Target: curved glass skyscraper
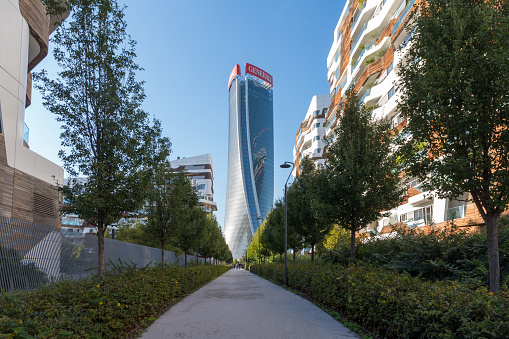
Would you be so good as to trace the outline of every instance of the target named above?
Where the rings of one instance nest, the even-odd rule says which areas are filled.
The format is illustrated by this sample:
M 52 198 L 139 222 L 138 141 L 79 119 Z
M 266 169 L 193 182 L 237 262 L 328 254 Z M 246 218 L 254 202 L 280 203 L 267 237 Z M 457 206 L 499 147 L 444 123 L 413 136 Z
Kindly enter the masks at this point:
M 231 73 L 229 81 L 229 136 L 227 188 L 224 229 L 226 241 L 234 258 L 241 259 L 253 235 L 268 213 L 273 202 L 274 186 L 274 149 L 272 76 L 257 67 L 246 63 L 246 75 L 241 77 L 240 66 L 236 65 Z

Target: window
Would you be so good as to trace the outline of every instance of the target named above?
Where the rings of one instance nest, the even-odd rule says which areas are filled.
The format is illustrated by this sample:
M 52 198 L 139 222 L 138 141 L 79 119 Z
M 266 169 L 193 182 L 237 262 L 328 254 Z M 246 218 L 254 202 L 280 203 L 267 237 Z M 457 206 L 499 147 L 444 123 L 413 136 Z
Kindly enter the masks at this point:
M 205 184 L 201 184 L 197 186 L 198 191 L 199 190 L 201 190 L 205 189 Z
M 316 136 L 315 135 L 314 140 L 320 140 L 320 136 Z
M 393 67 L 393 62 L 391 62 L 389 66 L 387 68 L 387 73 L 388 75 L 391 71 L 392 73 Z
M 317 111 L 314 111 L 313 115 L 316 116 L 320 115 L 320 111 L 319 110 L 315 110 Z
M 314 126 L 316 128 L 320 127 L 320 123 L 315 123 Z
M 321 148 L 316 148 L 318 149 L 315 149 L 314 153 L 320 153 L 321 152 Z
M 393 86 L 388 93 L 388 100 L 390 100 L 395 93 L 395 89 Z

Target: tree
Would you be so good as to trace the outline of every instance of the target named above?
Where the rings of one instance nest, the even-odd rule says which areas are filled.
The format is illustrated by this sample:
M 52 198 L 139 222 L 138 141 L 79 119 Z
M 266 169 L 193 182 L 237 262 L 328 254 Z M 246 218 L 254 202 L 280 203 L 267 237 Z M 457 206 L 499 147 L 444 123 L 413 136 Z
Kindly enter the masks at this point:
M 327 160 L 325 169 L 316 173 L 317 179 L 316 199 L 313 206 L 326 221 L 340 225 L 350 231 L 351 257 L 355 259 L 355 233 L 369 224 L 383 216 L 383 212 L 395 207 L 402 201 L 404 191 L 400 184 L 399 173 L 397 169 L 397 157 L 393 151 L 392 140 L 392 135 L 389 130 L 389 123 L 385 120 L 375 120 L 371 118 L 370 110 L 360 103 L 352 89 L 346 91 L 344 111 L 339 117 L 339 126 L 336 132 L 336 138 L 330 141 L 326 148 L 326 154 Z
M 500 273 L 498 249 L 498 221 L 509 202 L 509 132 L 507 128 L 509 119 L 509 50 L 509 3 L 502 0 L 436 0 L 421 3 L 418 15 L 414 15 L 413 36 L 405 58 L 399 66 L 400 81 L 397 88 L 402 92 L 399 108 L 408 121 L 406 130 L 412 136 L 403 149 L 408 173 L 421 179 L 423 188 L 434 192 L 440 198 L 455 198 L 468 191 L 486 225 L 487 235 L 491 292 L 500 290 Z M 426 153 L 415 153 L 416 145 L 426 145 Z
M 145 246 L 153 247 L 157 247 L 159 245 L 152 237 L 148 235 L 145 229 L 146 226 L 144 220 L 137 219 L 131 220 L 120 221 L 117 225 L 117 229 L 115 235 L 115 239 L 120 241 L 137 244 Z
M 311 247 L 311 261 L 314 261 L 315 250 L 315 246 L 323 241 L 333 225 L 328 218 L 321 218 L 318 211 L 315 207 L 319 194 L 320 187 L 322 186 L 320 182 L 321 178 L 318 173 L 313 162 L 307 156 L 302 160 L 300 174 L 290 188 L 287 195 L 288 205 L 288 220 L 295 231 L 294 239 L 297 244 L 305 243 Z M 294 263 L 295 261 L 295 249 L 294 251 Z
M 178 223 L 175 232 L 175 245 L 183 250 L 185 258 L 185 267 L 187 267 L 187 255 L 191 249 L 195 249 L 199 243 L 199 239 L 206 223 L 207 216 L 205 211 L 203 211 L 199 205 L 198 200 L 197 192 L 195 188 L 191 186 L 191 183 L 184 172 L 180 172 L 185 176 L 183 192 L 188 192 L 183 194 L 182 195 L 181 203 L 179 203 L 180 208 L 178 210 Z
M 179 229 L 188 218 L 187 214 L 191 212 L 191 206 L 197 204 L 197 198 L 193 199 L 194 192 L 185 172 L 173 172 L 168 162 L 155 168 L 154 183 L 153 188 L 148 196 L 148 201 L 146 209 L 147 215 L 147 223 L 145 231 L 156 239 L 161 249 L 162 267 L 164 267 L 165 257 L 165 246 L 173 239 L 177 236 Z
M 280 198 L 275 202 L 274 206 L 268 214 L 264 222 L 266 225 L 261 233 L 261 239 L 262 243 L 264 243 L 268 250 L 274 254 L 281 254 L 285 252 L 284 243 L 284 203 Z
M 153 149 L 149 144 L 154 131 L 149 125 L 148 114 L 140 108 L 144 98 L 143 83 L 135 81 L 135 72 L 141 68 L 135 62 L 134 41 L 127 37 L 123 11 L 114 0 L 68 0 L 72 10 L 72 20 L 67 20 L 57 30 L 52 40 L 55 47 L 53 54 L 59 66 L 63 69 L 55 80 L 50 79 L 45 71 L 35 75 L 38 89 L 42 91 L 44 106 L 51 112 L 57 115 L 57 120 L 62 123 L 61 145 L 67 148 L 58 153 L 70 178 L 70 185 L 60 187 L 66 202 L 62 209 L 64 213 L 74 213 L 98 228 L 99 258 L 99 275 L 104 276 L 104 236 L 107 226 L 118 221 L 125 212 L 137 212 L 144 202 L 146 189 L 150 180 L 145 164 L 148 157 L 146 150 Z M 78 175 L 87 177 L 86 183 L 74 180 Z
M 255 259 L 255 261 L 258 261 L 258 258 L 262 259 L 260 258 L 270 255 L 270 251 L 266 248 L 266 244 L 263 242 L 262 238 L 262 234 L 267 225 L 267 218 L 266 218 L 259 227 L 260 228 L 256 231 L 251 240 L 250 246 L 252 253 L 253 251 L 252 255 Z

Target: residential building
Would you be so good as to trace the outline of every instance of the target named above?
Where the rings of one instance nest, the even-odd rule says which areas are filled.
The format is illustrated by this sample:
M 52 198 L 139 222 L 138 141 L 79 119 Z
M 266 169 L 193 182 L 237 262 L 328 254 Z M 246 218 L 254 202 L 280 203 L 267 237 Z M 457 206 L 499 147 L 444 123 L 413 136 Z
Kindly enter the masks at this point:
M 56 17 L 47 15 L 45 6 L 41 0 L 1 0 L 0 5 L 0 178 L 0 215 L 8 218 L 58 227 L 60 223 L 60 217 L 58 212 L 59 194 L 54 185 L 63 181 L 63 168 L 29 149 L 29 130 L 25 123 L 25 110 L 31 104 L 32 80 L 31 71 L 44 59 L 48 52 L 49 35 L 69 13 Z
M 295 166 L 293 175 L 296 176 L 300 173 L 300 163 L 303 158 L 308 157 L 318 165 L 323 164 L 325 160 L 323 154 L 323 150 L 325 145 L 324 140 L 326 133 L 325 120 L 331 100 L 331 94 L 326 94 L 324 95 L 316 95 L 312 97 L 308 110 L 304 119 L 300 125 L 296 135 L 296 142 L 293 151 L 293 162 Z
M 229 98 L 229 133 L 227 187 L 224 230 L 225 238 L 234 258 L 240 259 L 250 242 L 251 238 L 270 210 L 274 196 L 274 142 L 273 119 L 273 79 L 271 75 L 261 69 L 250 64 L 245 63 L 245 76 L 242 76 L 240 66 L 236 64 L 232 71 L 228 82 Z
M 212 158 L 210 154 L 204 154 L 198 156 L 179 158 L 170 162 L 173 169 L 186 171 L 193 185 L 197 190 L 199 194 L 199 201 L 202 208 L 210 214 L 217 210 L 217 205 L 213 198 L 214 191 L 213 182 L 213 169 Z
M 334 31 L 334 39 L 327 60 L 328 78 L 330 85 L 331 100 L 329 110 L 326 116 L 326 135 L 332 136 L 337 125 L 337 116 L 341 113 L 346 90 L 352 86 L 361 102 L 374 108 L 372 115 L 375 119 L 386 118 L 390 120 L 393 129 L 399 131 L 406 125 L 406 119 L 399 114 L 397 107 L 399 95 L 396 85 L 398 78 L 397 73 L 400 63 L 408 50 L 412 31 L 404 27 L 409 19 L 411 10 L 417 6 L 420 0 L 348 0 L 344 8 Z M 473 203 L 465 203 L 468 193 L 456 200 L 441 199 L 421 190 L 419 182 L 414 178 L 408 177 L 404 179 L 408 189 L 408 198 L 401 206 L 390 211 L 390 215 L 371 224 L 363 231 L 376 230 L 382 233 L 389 232 L 390 224 L 402 223 L 411 228 L 418 227 L 428 227 L 432 225 L 445 225 L 446 221 L 454 219 L 457 225 L 466 227 L 469 223 L 478 224 L 483 222 Z

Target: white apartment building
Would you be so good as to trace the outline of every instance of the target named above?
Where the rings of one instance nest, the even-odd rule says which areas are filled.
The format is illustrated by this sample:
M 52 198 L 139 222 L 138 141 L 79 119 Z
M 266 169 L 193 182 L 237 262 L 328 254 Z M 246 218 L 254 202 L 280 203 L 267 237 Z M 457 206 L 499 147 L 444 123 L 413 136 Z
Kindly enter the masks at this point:
M 217 205 L 213 198 L 214 191 L 213 184 L 213 169 L 212 158 L 210 154 L 205 154 L 197 156 L 179 158 L 170 162 L 173 169 L 186 171 L 192 182 L 193 186 L 197 188 L 199 195 L 199 202 L 203 209 L 210 214 L 217 210 Z
M 311 101 L 304 120 L 301 122 L 296 135 L 296 140 L 293 152 L 293 163 L 296 165 L 292 176 L 297 176 L 300 171 L 300 161 L 307 156 L 312 160 L 315 161 L 317 166 L 324 163 L 323 149 L 325 145 L 324 140 L 326 133 L 325 121 L 331 101 L 331 94 L 325 94 L 323 95 L 316 95 L 312 97 Z
M 331 101 L 326 120 L 326 136 L 332 135 L 337 124 L 336 113 L 341 111 L 343 107 L 342 102 L 347 89 L 352 85 L 359 98 L 365 105 L 374 107 L 373 118 L 389 118 L 393 129 L 400 131 L 406 124 L 406 120 L 400 116 L 397 107 L 399 95 L 396 89 L 398 67 L 406 52 L 412 32 L 404 28 L 409 19 L 411 10 L 422 0 L 348 0 L 334 31 L 334 39 L 327 60 L 327 75 L 330 85 Z M 369 225 L 364 231 L 376 229 L 385 234 L 390 227 L 383 227 L 400 222 L 411 228 L 432 225 L 444 225 L 447 220 L 455 219 L 455 223 L 459 226 L 482 223 L 482 219 L 473 204 L 458 200 L 440 199 L 434 196 L 429 199 L 427 193 L 421 191 L 417 180 L 413 178 L 404 178 L 408 189 L 408 200 L 390 213 L 390 217 L 383 218 Z

